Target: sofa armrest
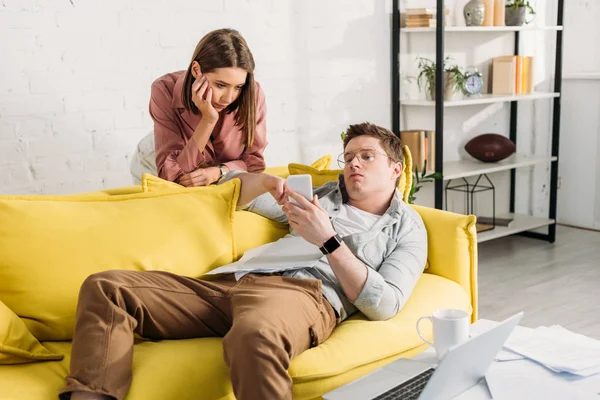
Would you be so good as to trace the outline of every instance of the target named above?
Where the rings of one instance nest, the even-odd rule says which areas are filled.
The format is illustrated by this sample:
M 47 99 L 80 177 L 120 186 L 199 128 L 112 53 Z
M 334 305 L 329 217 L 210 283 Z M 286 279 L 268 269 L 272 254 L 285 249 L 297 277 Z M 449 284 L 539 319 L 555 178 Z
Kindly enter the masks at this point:
M 477 320 L 478 305 L 477 300 L 478 293 L 477 284 L 477 247 L 476 218 L 472 215 L 463 215 L 421 206 L 412 205 L 414 209 L 420 214 L 427 230 L 428 242 L 428 254 L 426 272 L 446 278 L 456 282 L 470 295 L 472 307 L 472 322 Z

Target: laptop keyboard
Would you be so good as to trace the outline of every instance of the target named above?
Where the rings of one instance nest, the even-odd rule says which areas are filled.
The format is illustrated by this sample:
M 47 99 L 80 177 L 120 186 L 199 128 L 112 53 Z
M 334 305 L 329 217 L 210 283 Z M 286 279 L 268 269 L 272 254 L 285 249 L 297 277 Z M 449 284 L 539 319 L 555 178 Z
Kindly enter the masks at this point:
M 434 372 L 434 368 L 431 368 L 405 382 L 372 399 L 375 400 L 408 400 L 417 399 Z

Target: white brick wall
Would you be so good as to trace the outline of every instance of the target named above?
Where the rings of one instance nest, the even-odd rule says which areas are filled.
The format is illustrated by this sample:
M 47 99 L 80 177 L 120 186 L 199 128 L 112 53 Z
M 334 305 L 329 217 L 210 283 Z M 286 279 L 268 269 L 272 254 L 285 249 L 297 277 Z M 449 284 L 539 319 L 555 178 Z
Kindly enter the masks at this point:
M 326 153 L 336 154 L 341 150 L 339 134 L 347 124 L 367 120 L 390 127 L 390 0 L 220 0 L 200 1 L 176 0 L 0 0 L 0 193 L 70 193 L 130 185 L 129 158 L 138 140 L 153 128 L 148 112 L 149 89 L 153 80 L 164 73 L 186 68 L 197 41 L 210 30 L 223 27 L 237 28 L 249 43 L 257 64 L 256 74 L 266 93 L 268 109 L 268 146 L 266 156 L 267 165 L 281 165 L 292 161 L 309 162 Z

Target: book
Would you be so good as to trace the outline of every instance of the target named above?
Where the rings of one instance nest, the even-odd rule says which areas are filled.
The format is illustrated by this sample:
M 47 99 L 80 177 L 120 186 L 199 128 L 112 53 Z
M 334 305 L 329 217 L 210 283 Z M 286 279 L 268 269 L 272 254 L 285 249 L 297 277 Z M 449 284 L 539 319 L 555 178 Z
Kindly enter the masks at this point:
M 516 92 L 517 81 L 516 77 L 517 67 L 517 56 L 503 56 L 501 57 L 497 57 L 493 59 L 492 68 L 492 94 L 514 95 Z
M 413 171 L 422 172 L 426 162 L 427 164 L 426 173 L 431 173 L 435 171 L 435 132 L 427 130 L 405 130 L 400 132 L 400 136 L 402 143 L 408 147 L 411 153 L 413 166 Z
M 436 9 L 434 8 L 407 8 L 405 12 L 406 15 L 436 15 Z
M 503 56 L 494 58 L 492 64 L 492 94 L 524 94 L 533 92 L 533 56 L 512 56 Z
M 407 21 L 405 25 L 405 27 L 410 28 L 429 27 L 436 27 L 437 25 L 436 21 L 434 20 L 432 20 L 428 22 L 413 22 Z
M 485 224 L 477 223 L 476 224 L 476 230 L 478 233 L 494 229 L 494 226 Z
M 508 227 L 513 223 L 514 219 L 510 217 L 498 217 L 498 215 L 495 219 L 495 225 L 498 226 L 504 226 Z M 494 221 L 492 217 L 481 216 L 477 216 L 477 221 L 478 225 L 480 223 L 486 225 L 493 225 Z

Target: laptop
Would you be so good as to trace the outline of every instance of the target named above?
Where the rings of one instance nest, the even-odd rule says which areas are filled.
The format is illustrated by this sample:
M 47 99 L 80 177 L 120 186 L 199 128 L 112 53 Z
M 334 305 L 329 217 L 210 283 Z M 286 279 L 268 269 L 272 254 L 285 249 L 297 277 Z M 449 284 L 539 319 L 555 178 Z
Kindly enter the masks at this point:
M 523 311 L 513 316 L 503 321 L 493 328 L 472 338 L 461 344 L 450 348 L 436 368 L 432 368 L 430 364 L 408 359 L 399 359 L 363 377 L 324 395 L 322 400 L 389 400 L 396 399 L 441 400 L 450 399 L 464 392 L 474 386 L 482 379 L 497 354 L 523 315 Z

